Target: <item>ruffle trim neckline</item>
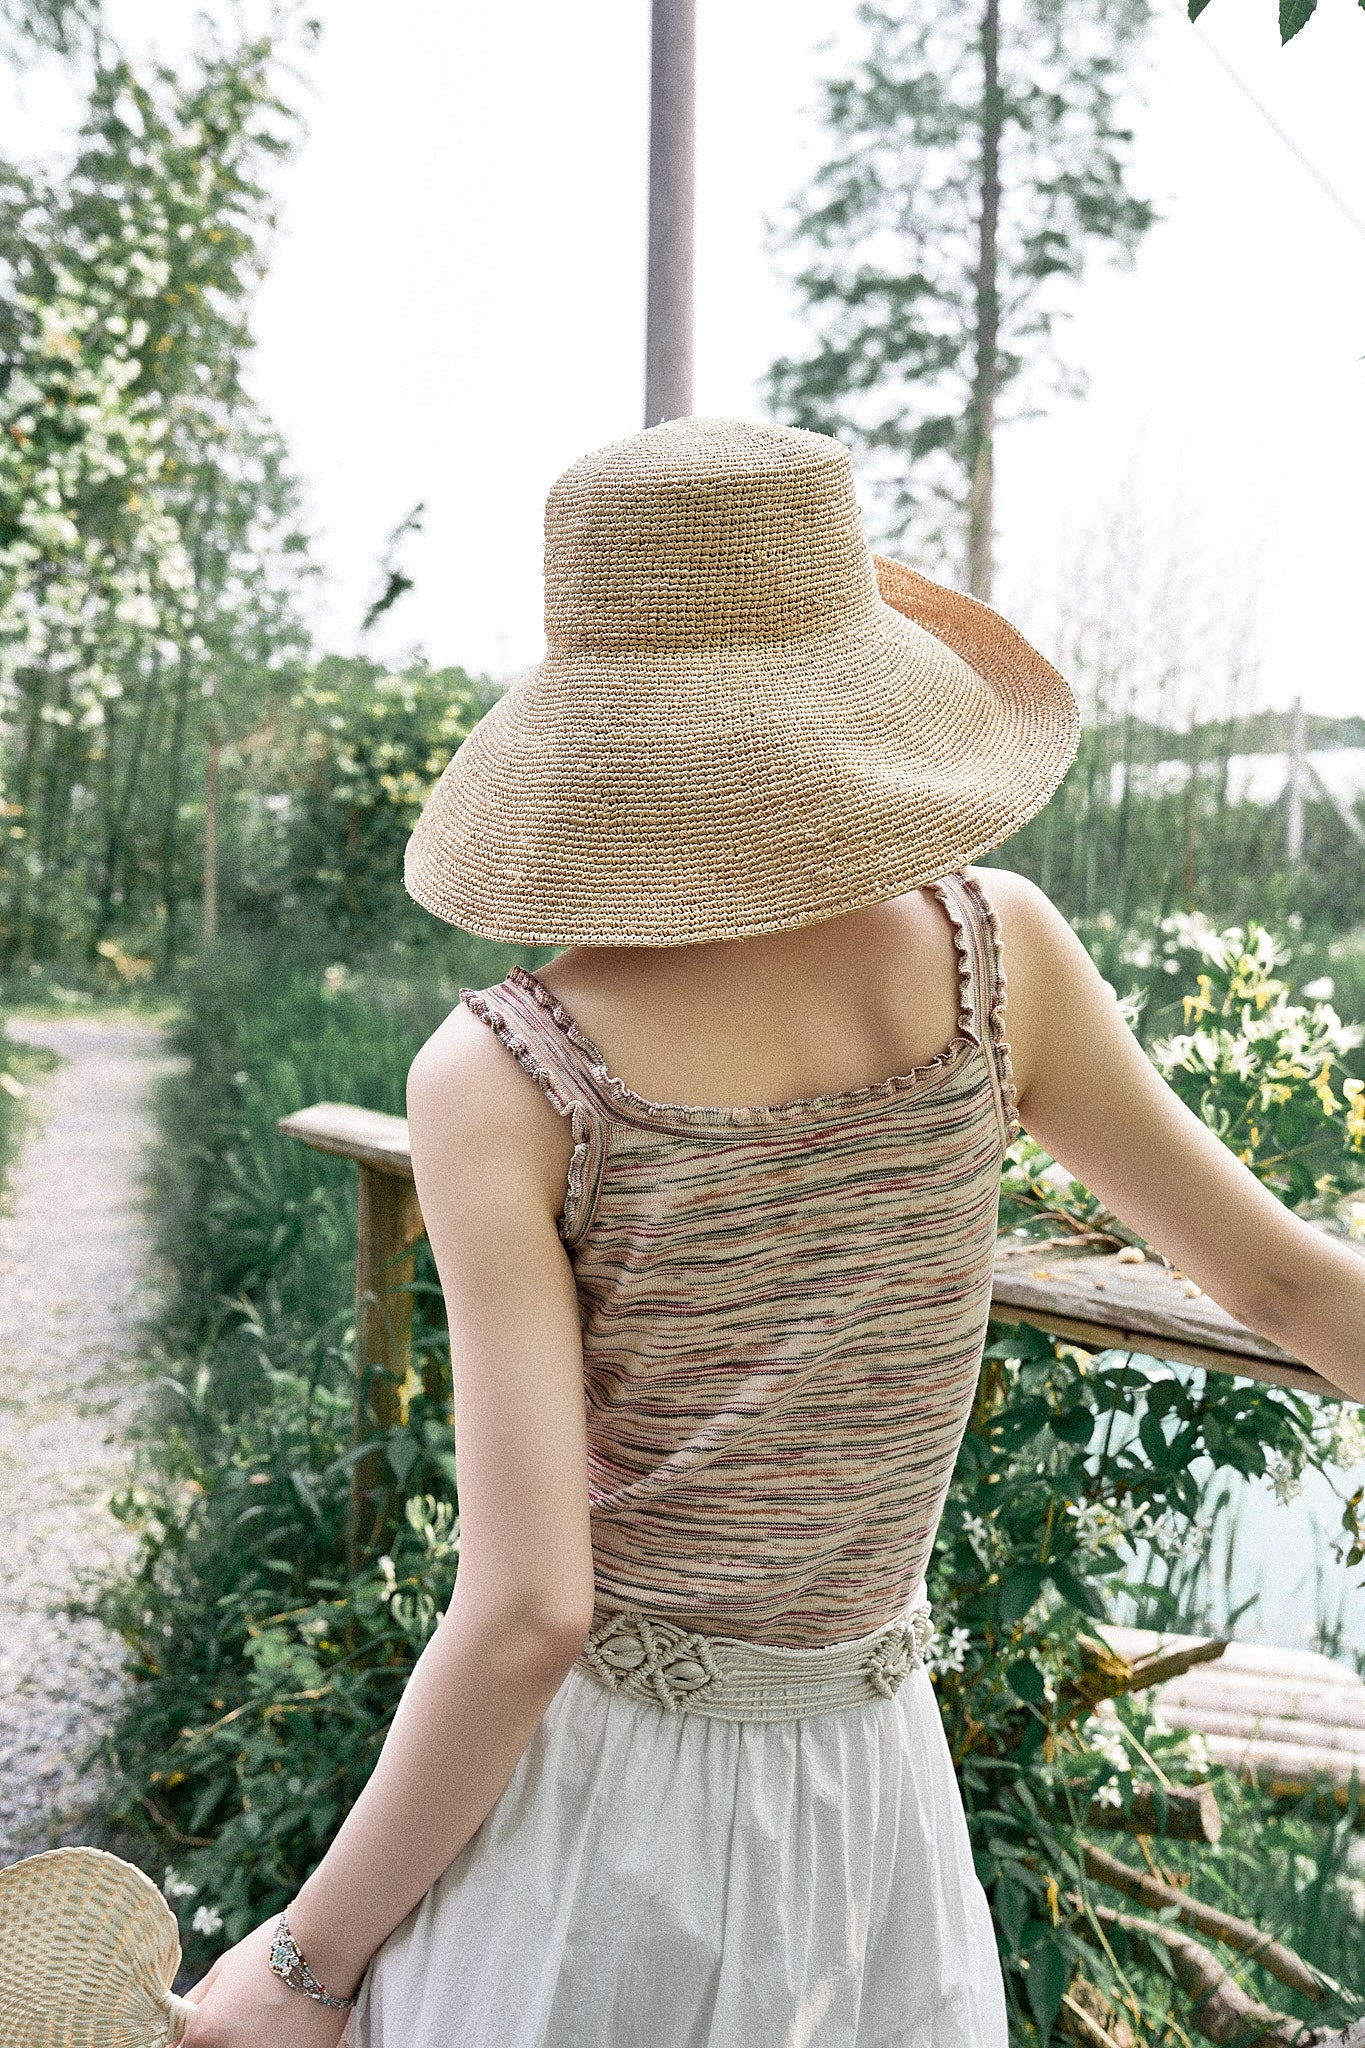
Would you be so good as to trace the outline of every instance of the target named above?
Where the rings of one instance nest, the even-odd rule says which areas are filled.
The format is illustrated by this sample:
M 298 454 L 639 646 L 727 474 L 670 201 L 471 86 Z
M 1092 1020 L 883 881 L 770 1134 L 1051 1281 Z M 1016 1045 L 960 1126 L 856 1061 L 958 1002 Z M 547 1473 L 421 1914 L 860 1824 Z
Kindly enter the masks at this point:
M 647 1120 L 677 1119 L 714 1126 L 758 1126 L 868 1107 L 894 1096 L 919 1091 L 955 1067 L 967 1053 L 981 1048 L 971 942 L 958 909 L 947 892 L 932 884 L 949 918 L 958 955 L 959 1009 L 956 1033 L 937 1055 L 905 1072 L 849 1090 L 792 1099 L 773 1105 L 714 1106 L 664 1102 L 645 1097 L 610 1071 L 604 1053 L 533 971 L 514 964 L 506 979 L 531 997 L 583 1058 L 599 1088 L 619 1106 Z M 1003 984 L 1000 999 L 991 1005 L 992 1038 L 998 1054 L 1003 1044 Z M 1006 1088 L 1007 1049 L 1001 1067 L 1002 1090 Z M 980 890 L 975 896 L 993 917 Z M 994 928 L 998 962 L 999 923 Z
M 565 1196 L 559 1219 L 561 1234 L 570 1243 L 576 1235 L 585 1194 L 587 1166 L 593 1139 L 592 1122 L 583 1104 L 566 1095 L 558 1079 L 523 1036 L 513 1028 L 487 992 L 465 988 L 460 991 L 461 1000 L 473 1015 L 492 1030 L 523 1069 L 534 1079 L 558 1114 L 569 1116 L 572 1146 L 567 1172 Z
M 962 879 L 980 909 L 990 933 L 992 948 L 992 994 L 986 1021 L 1000 1087 L 1007 1132 L 1007 1142 L 1011 1143 L 1021 1135 L 1023 1128 L 1018 1111 L 1017 1088 L 1006 1030 L 1007 981 L 1003 961 L 1003 935 L 997 911 L 976 879 L 964 873 Z M 965 942 L 965 934 L 954 918 L 954 929 L 960 945 Z

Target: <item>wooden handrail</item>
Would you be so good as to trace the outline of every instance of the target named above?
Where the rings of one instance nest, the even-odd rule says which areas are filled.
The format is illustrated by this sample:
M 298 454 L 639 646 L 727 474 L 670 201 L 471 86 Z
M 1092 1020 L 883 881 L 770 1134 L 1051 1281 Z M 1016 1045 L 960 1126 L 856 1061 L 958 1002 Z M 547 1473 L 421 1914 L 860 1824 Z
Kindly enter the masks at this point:
M 1005 1236 L 997 1247 L 991 1306 L 993 1320 L 1024 1323 L 1071 1339 L 1091 1350 L 1126 1350 L 1341 1399 L 1351 1398 L 1286 1352 L 1240 1323 L 1156 1259 L 1131 1265 L 1111 1256 L 1042 1249 L 1037 1241 Z M 344 1104 L 322 1103 L 280 1119 L 279 1130 L 309 1146 L 356 1161 L 360 1174 L 361 1216 L 357 1264 L 357 1359 L 363 1370 L 384 1364 L 381 1385 L 402 1384 L 408 1368 L 403 1307 L 383 1313 L 411 1276 L 411 1248 L 421 1233 L 405 1119 Z M 406 1184 L 406 1200 L 391 1192 L 395 1182 Z
M 1351 1398 L 1280 1347 L 1248 1328 L 1156 1258 L 1139 1265 L 1120 1262 L 1117 1255 L 1040 1251 L 1037 1242 L 1006 1236 L 997 1245 L 990 1314 L 996 1321 L 1023 1322 L 1071 1339 L 1091 1350 L 1127 1350 L 1344 1400 Z
M 313 1148 L 354 1160 L 358 1168 L 355 1297 L 355 1443 L 403 1419 L 414 1387 L 411 1336 L 415 1250 L 424 1230 L 413 1180 L 406 1119 L 348 1105 L 323 1103 L 278 1120 L 278 1130 Z M 382 1452 L 369 1451 L 352 1468 L 347 1550 L 353 1567 L 381 1536 L 389 1491 Z

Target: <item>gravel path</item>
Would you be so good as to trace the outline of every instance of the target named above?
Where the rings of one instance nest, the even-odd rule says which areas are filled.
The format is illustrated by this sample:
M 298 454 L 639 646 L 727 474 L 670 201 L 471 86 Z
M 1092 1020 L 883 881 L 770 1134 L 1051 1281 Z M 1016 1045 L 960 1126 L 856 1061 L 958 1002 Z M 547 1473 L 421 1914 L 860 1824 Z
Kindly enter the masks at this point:
M 62 1063 L 33 1088 L 35 1115 L 11 1183 L 10 1213 L 0 1216 L 0 1754 L 0 1864 L 79 1835 L 96 1789 L 80 1762 L 116 1685 L 119 1645 L 93 1624 L 72 1622 L 59 1612 L 79 1570 L 119 1554 L 126 1540 L 106 1504 L 122 1473 L 121 1432 L 137 1397 L 132 1360 L 147 1246 L 139 1201 L 147 1090 L 164 1061 L 158 1032 L 150 1025 L 79 1018 L 10 1021 L 10 1037 L 53 1049 Z

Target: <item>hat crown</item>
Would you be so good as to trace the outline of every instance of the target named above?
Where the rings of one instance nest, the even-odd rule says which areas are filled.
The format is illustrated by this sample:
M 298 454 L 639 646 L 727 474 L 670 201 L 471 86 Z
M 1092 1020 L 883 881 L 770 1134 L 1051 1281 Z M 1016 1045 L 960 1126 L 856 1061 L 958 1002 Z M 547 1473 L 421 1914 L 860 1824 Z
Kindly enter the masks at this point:
M 565 470 L 548 495 L 545 524 L 545 632 L 551 650 L 656 653 L 749 639 L 781 641 L 836 627 L 877 602 L 876 576 L 857 507 L 849 452 L 834 439 L 800 429 L 731 420 L 689 418 L 672 421 L 594 451 Z

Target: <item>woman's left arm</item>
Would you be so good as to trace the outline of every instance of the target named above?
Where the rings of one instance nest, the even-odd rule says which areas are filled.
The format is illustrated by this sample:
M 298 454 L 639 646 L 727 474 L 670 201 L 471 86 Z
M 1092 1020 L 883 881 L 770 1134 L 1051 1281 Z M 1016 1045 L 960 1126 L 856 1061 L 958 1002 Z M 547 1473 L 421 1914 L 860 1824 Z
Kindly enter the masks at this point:
M 1117 1001 L 1067 922 L 1043 894 L 1022 876 L 992 868 L 980 876 L 1001 917 L 1009 987 L 1007 1026 L 1014 1054 L 1020 1116 L 1025 1127 L 1118 1215 L 1163 1251 L 1232 1315 L 1295 1355 L 1352 1398 L 1365 1401 L 1365 1261 L 1285 1208 L 1162 1079 L 1123 1019 Z
M 411 1675 L 374 1772 L 321 1863 L 289 1909 L 290 1931 L 317 1978 L 338 1997 L 353 1993 L 373 1953 L 465 1846 L 501 1794 L 592 1625 L 593 1590 L 580 1320 L 572 1270 L 556 1230 L 569 1137 L 561 1119 L 480 1023 L 458 1010 L 420 1052 L 409 1079 L 410 1132 L 417 1189 L 448 1307 L 458 1453 L 461 1555 L 451 1604 Z M 284 1985 L 266 1967 L 271 1929 L 267 1923 L 221 1960 L 199 1988 L 186 2048 L 332 2048 L 344 2018 Z

